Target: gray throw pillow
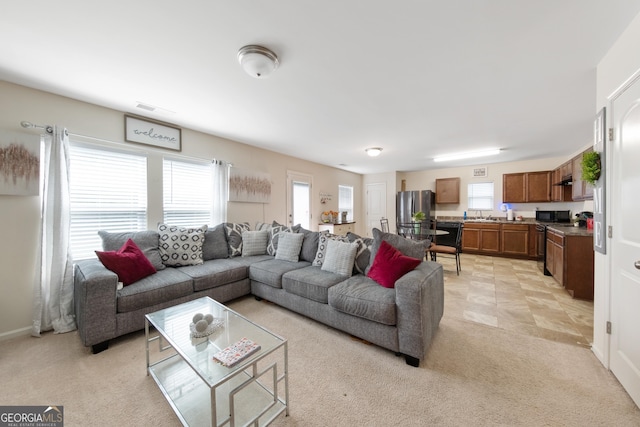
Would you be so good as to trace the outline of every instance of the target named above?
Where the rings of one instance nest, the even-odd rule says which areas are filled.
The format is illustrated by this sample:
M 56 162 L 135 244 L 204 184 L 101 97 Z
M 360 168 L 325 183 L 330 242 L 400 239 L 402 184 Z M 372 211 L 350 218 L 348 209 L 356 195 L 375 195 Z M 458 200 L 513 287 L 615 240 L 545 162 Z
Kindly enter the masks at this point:
M 429 239 L 423 240 L 411 240 L 396 234 L 389 233 L 385 233 L 376 228 L 373 228 L 373 243 L 370 249 L 370 261 L 366 271 L 367 274 L 374 260 L 381 243 L 384 240 L 398 250 L 404 255 L 422 260 L 425 258 L 425 252 L 431 242 Z
M 326 255 L 323 263 L 321 267 L 321 270 L 332 272 L 341 275 L 350 277 L 352 275 L 354 262 L 358 247 L 358 243 L 355 242 L 351 243 L 340 241 L 333 239 L 328 239 L 327 246 Z
M 313 262 L 316 256 L 318 248 L 319 240 L 319 232 L 309 230 L 302 228 L 299 224 L 291 228 L 296 233 L 302 233 L 304 237 L 300 254 L 300 259 L 309 262 Z
M 229 257 L 234 257 L 242 255 L 242 232 L 251 230 L 248 223 L 224 223 L 225 230 L 225 234 L 227 241 L 228 249 L 228 253 Z
M 162 260 L 165 265 L 175 267 L 194 265 L 198 265 L 203 263 L 202 247 L 204 242 L 204 235 L 208 227 L 207 224 L 197 228 L 189 228 L 164 224 L 159 224 L 158 228 L 158 232 L 160 236 L 160 242 L 159 247 Z
M 281 234 L 279 237 L 277 250 L 276 252 L 275 259 L 298 263 L 304 238 L 304 235 L 299 233 L 286 232 Z
M 331 234 L 325 231 L 319 233 L 318 249 L 314 258 L 312 265 L 317 266 L 322 266 L 325 256 L 327 249 L 327 245 L 329 240 L 336 240 L 344 242 L 348 242 L 347 236 L 335 235 Z
M 367 237 L 363 238 L 354 233 L 348 232 L 347 235 L 349 242 L 355 242 L 359 244 L 354 265 L 354 269 L 356 273 L 364 274 L 369 264 L 370 260 L 370 249 L 373 243 L 373 239 Z
M 242 231 L 242 256 L 245 257 L 249 256 L 262 255 L 266 254 L 267 249 L 268 231 L 266 230 L 262 230 L 258 231 Z
M 159 249 L 159 234 L 153 230 L 148 230 L 137 232 L 111 232 L 100 230 L 98 233 L 102 240 L 103 251 L 118 251 L 130 237 L 149 260 L 156 270 L 163 270 L 165 266 L 162 261 Z
M 229 255 L 227 242 L 224 228 L 224 224 L 219 224 L 211 229 L 208 229 L 205 233 L 205 239 L 203 245 L 203 257 L 204 261 L 215 259 L 221 259 L 228 258 Z

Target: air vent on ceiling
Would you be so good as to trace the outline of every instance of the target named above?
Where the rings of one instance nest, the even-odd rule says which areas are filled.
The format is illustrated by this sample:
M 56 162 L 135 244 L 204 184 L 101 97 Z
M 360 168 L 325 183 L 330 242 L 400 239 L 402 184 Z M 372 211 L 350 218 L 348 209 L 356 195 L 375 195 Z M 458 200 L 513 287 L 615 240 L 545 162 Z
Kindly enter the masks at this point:
M 139 108 L 148 111 L 155 111 L 156 109 L 155 107 L 148 105 L 140 103 L 139 102 L 136 106 L 136 108 Z
M 164 114 L 175 114 L 175 111 L 173 111 L 149 104 L 138 101 L 137 102 L 136 108 L 137 108 L 150 112 L 154 112 Z

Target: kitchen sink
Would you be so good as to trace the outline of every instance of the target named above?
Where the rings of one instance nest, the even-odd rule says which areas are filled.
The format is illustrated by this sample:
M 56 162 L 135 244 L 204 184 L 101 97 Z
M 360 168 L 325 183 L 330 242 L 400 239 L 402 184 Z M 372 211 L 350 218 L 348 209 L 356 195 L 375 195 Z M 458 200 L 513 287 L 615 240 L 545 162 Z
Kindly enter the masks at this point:
M 468 219 L 464 222 L 496 222 L 497 220 L 497 218 L 484 218 L 480 219 Z

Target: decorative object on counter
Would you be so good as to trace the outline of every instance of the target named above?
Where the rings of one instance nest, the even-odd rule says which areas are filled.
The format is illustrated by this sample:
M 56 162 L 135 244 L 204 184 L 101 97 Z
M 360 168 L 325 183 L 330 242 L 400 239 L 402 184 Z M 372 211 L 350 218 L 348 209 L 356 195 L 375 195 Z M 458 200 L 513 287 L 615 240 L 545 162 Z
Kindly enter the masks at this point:
M 342 223 L 346 223 L 347 221 L 348 212 L 347 211 L 343 211 L 341 214 L 341 221 Z
M 600 153 L 595 151 L 592 151 L 583 153 L 581 164 L 582 170 L 582 179 L 594 186 L 596 182 L 600 177 L 601 171 L 601 164 Z
M 337 223 L 337 221 L 339 213 L 335 211 L 326 211 L 322 212 L 321 218 L 323 223 Z
M 229 367 L 233 366 L 255 352 L 261 349 L 262 347 L 246 337 L 233 344 L 217 353 L 213 356 L 214 360 L 219 362 L 224 366 Z
M 191 334 L 191 338 L 198 338 L 207 337 L 220 328 L 224 325 L 223 319 L 215 318 L 210 314 L 203 315 L 202 313 L 198 313 L 194 315 L 194 316 L 190 325 Z

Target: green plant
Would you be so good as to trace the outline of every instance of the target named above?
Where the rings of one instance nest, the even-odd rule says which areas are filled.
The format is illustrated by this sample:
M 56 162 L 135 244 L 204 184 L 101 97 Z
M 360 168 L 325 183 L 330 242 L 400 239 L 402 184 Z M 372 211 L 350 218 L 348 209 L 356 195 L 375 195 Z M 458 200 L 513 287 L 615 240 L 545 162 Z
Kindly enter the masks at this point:
M 420 211 L 416 212 L 412 215 L 412 220 L 415 222 L 421 222 L 425 220 L 426 218 L 426 216 L 424 212 Z
M 582 173 L 582 180 L 594 185 L 599 178 L 601 173 L 601 164 L 600 153 L 593 151 L 584 153 L 581 163 Z

